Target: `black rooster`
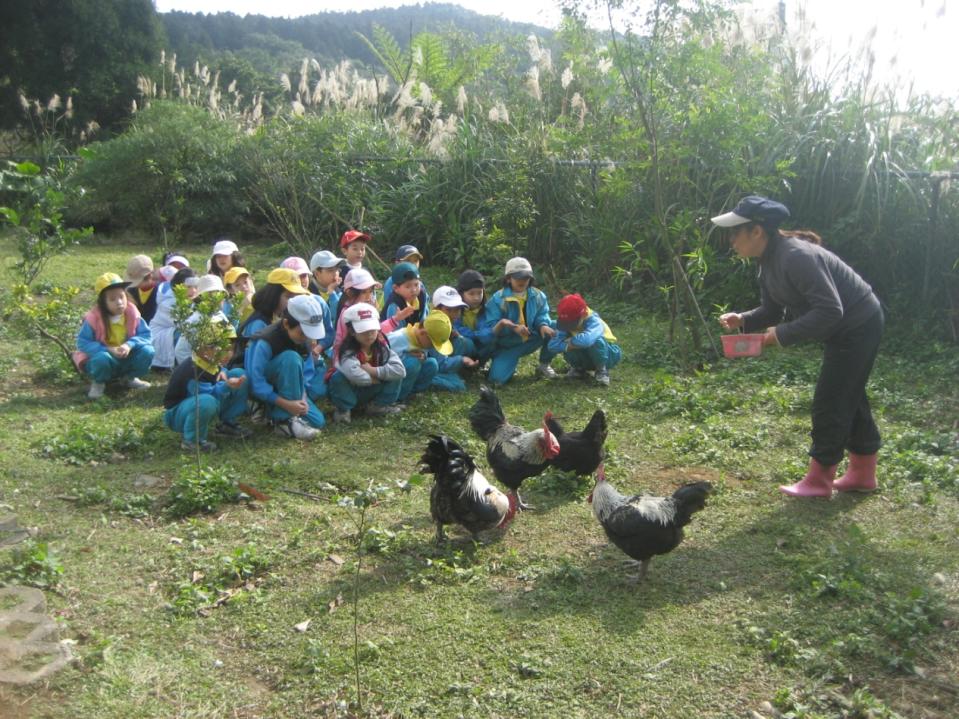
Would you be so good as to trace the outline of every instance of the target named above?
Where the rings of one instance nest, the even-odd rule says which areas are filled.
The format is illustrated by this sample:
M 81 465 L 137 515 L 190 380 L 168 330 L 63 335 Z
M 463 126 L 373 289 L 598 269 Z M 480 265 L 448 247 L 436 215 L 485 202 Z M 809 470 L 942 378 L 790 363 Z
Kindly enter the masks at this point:
M 644 579 L 652 557 L 670 552 L 679 545 L 683 538 L 683 527 L 689 524 L 694 513 L 704 508 L 712 487 L 710 483 L 703 481 L 685 484 L 674 492 L 671 497 L 657 497 L 642 495 L 626 497 L 621 494 L 606 481 L 604 468 L 601 464 L 596 474 L 596 483 L 588 498 L 592 506 L 593 514 L 603 527 L 610 541 L 639 564 L 640 573 L 636 580 Z
M 593 474 L 604 459 L 604 445 L 607 435 L 607 426 L 605 414 L 602 410 L 596 410 L 584 430 L 578 431 L 566 432 L 549 411 L 545 417 L 545 424 L 557 439 L 560 447 L 558 455 L 549 461 L 551 465 L 563 471 L 572 472 L 580 476 Z
M 431 435 L 425 451 L 421 459 L 423 470 L 432 473 L 434 477 L 430 498 L 430 509 L 433 520 L 436 524 L 436 542 L 442 541 L 444 537 L 443 526 L 447 524 L 460 524 L 470 532 L 474 540 L 478 539 L 478 532 L 508 525 L 517 510 L 516 499 L 493 487 L 477 468 L 471 456 L 456 442 L 445 436 Z
M 560 451 L 560 446 L 545 421 L 541 428 L 529 432 L 507 422 L 498 398 L 490 388 L 483 386 L 480 390 L 480 397 L 469 411 L 469 418 L 472 428 L 487 444 L 486 459 L 496 479 L 510 489 L 511 494 L 515 495 L 520 509 L 529 509 L 517 492 L 524 479 L 541 474 Z

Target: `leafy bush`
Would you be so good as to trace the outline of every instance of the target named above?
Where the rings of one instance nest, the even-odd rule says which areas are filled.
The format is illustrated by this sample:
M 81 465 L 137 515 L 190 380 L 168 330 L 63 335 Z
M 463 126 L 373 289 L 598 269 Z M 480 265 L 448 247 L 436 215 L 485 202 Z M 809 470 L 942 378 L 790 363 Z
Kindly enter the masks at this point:
M 160 101 L 137 114 L 129 130 L 108 142 L 96 143 L 82 150 L 83 162 L 73 181 L 88 190 L 77 210 L 86 221 L 172 234 L 177 239 L 186 232 L 213 235 L 235 226 L 245 212 L 245 201 L 240 174 L 242 166 L 235 162 L 240 133 L 228 123 L 222 122 L 202 108 Z

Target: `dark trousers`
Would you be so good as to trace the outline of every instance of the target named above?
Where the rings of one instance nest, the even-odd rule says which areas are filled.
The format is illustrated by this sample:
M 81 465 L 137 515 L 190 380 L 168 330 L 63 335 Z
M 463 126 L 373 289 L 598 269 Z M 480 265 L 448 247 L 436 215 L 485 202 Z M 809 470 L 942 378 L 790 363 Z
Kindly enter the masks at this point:
M 829 339 L 825 344 L 823 361 L 815 391 L 812 410 L 812 444 L 809 454 L 824 466 L 836 465 L 842 458 L 845 449 L 857 454 L 868 455 L 876 453 L 881 445 L 880 434 L 874 421 L 866 391 L 866 385 L 876 357 L 884 326 L 884 314 L 879 308 L 874 315 L 860 326 Z

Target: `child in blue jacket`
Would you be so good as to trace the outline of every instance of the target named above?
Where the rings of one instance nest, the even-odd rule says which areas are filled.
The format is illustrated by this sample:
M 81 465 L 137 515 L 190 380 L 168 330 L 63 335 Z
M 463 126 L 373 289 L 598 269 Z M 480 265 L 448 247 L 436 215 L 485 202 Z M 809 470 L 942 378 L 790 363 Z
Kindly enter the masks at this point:
M 280 320 L 254 335 L 246 351 L 245 368 L 250 379 L 250 392 L 255 399 L 263 403 L 278 435 L 303 440 L 312 440 L 325 425 L 325 417 L 315 404 L 316 393 L 311 391 L 316 373 L 310 342 L 321 339 L 324 335 L 322 307 L 311 294 L 300 294 L 288 300 Z
M 429 350 L 429 355 L 438 361 L 438 372 L 431 384 L 433 388 L 450 391 L 465 391 L 466 385 L 459 373 L 464 369 L 472 369 L 478 366 L 478 361 L 469 356 L 468 351 L 473 347 L 473 343 L 461 337 L 455 329 L 455 324 L 461 317 L 463 310 L 468 307 L 454 287 L 441 285 L 432 295 L 433 311 L 423 324 L 429 329 L 433 327 L 433 323 L 442 324 L 444 319 L 436 316 L 442 314 L 449 323 L 449 333 L 452 351 L 449 355 L 445 355 L 434 348 Z M 437 329 L 434 334 L 442 335 L 441 331 Z
M 106 273 L 97 278 L 94 286 L 98 304 L 85 315 L 76 340 L 77 351 L 73 353 L 73 359 L 78 369 L 92 379 L 88 394 L 89 399 L 97 399 L 103 396 L 107 382 L 116 379 L 123 380 L 129 388 L 139 390 L 150 388 L 150 383 L 139 378 L 148 373 L 154 357 L 150 328 L 131 301 L 126 290 L 128 283 L 115 273 Z
M 549 379 L 556 378 L 556 373 L 549 364 L 555 355 L 550 352 L 547 343 L 556 333 L 549 315 L 549 304 L 545 293 L 534 287 L 532 267 L 526 258 L 515 257 L 506 262 L 503 288 L 495 293 L 486 305 L 486 324 L 494 336 L 494 344 L 488 379 L 494 385 L 503 385 L 514 376 L 519 358 L 539 350 L 539 362 L 536 372 L 537 376 Z
M 397 322 L 397 328 L 420 322 L 429 314 L 429 307 L 428 296 L 421 280 L 418 267 L 414 264 L 409 262 L 401 262 L 394 265 L 390 278 L 392 282 L 389 294 L 385 294 L 383 318 L 392 318 L 406 308 L 413 308 L 407 317 Z
M 579 294 L 572 294 L 564 297 L 557 305 L 558 331 L 549 344 L 550 352 L 563 353 L 570 368 L 566 376 L 570 379 L 581 379 L 587 376 L 587 372 L 593 372 L 595 381 L 605 386 L 609 385 L 609 370 L 621 360 L 621 350 L 607 324 L 590 308 Z
M 456 354 L 467 356 L 484 363 L 488 360 L 493 350 L 494 340 L 492 329 L 486 324 L 486 306 L 485 280 L 482 274 L 475 270 L 466 270 L 459 276 L 456 286 L 457 291 L 466 305 L 459 318 L 454 319 L 453 326 L 456 333 L 453 340 Z
M 244 369 L 227 370 L 222 366 L 232 355 L 232 346 L 222 351 L 213 345 L 195 350 L 191 357 L 178 365 L 171 375 L 163 401 L 165 411 L 163 417 L 164 425 L 182 435 L 181 447 L 191 452 L 198 447 L 203 451 L 213 451 L 217 446 L 207 439 L 209 425 L 216 416 L 220 420 L 216 430 L 218 434 L 243 438 L 250 436 L 250 431 L 237 425 L 237 421 L 246 411 L 247 387 Z M 224 320 L 224 334 L 235 339 L 236 333 L 229 321 Z

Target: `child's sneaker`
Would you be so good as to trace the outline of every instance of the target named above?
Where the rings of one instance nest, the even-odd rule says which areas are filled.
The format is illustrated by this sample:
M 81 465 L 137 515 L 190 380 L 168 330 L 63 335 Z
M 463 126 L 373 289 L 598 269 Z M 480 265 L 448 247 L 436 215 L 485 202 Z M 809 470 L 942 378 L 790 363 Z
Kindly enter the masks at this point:
M 236 437 L 243 439 L 249 438 L 253 434 L 252 431 L 239 425 L 234 422 L 220 422 L 215 429 L 216 434 L 223 436 Z
M 268 417 L 265 403 L 257 400 L 251 400 L 249 403 L 249 415 L 251 420 L 254 424 L 261 425 L 267 424 L 269 418 Z
M 609 371 L 605 368 L 600 368 L 595 371 L 594 376 L 595 381 L 600 384 L 605 386 L 609 386 L 610 382 Z
M 344 410 L 334 409 L 333 419 L 334 423 L 351 424 L 351 410 Z
M 537 366 L 535 375 L 544 379 L 555 379 L 557 375 L 554 369 L 550 365 L 543 363 L 541 363 Z
M 199 442 L 199 449 L 203 452 L 211 452 L 216 450 L 217 446 L 214 442 L 205 440 Z M 183 440 L 181 443 L 181 449 L 186 451 L 195 452 L 197 448 L 197 444 Z
M 575 367 L 570 367 L 566 373 L 565 378 L 571 380 L 578 380 L 583 379 L 586 375 L 586 373 L 583 369 Z
M 132 377 L 127 380 L 126 385 L 129 388 L 135 390 L 144 390 L 149 388 L 153 385 L 149 382 L 136 377 Z
M 93 400 L 101 398 L 104 394 L 106 385 L 104 384 L 106 383 L 92 382 L 87 395 L 89 399 L 93 399 Z
M 306 421 L 299 417 L 291 417 L 289 420 L 274 422 L 274 433 L 281 436 L 307 441 L 314 439 L 319 432 L 319 430 L 310 426 Z
M 367 405 L 366 416 L 385 416 L 399 413 L 403 411 L 401 407 L 397 405 L 381 405 L 373 403 Z

